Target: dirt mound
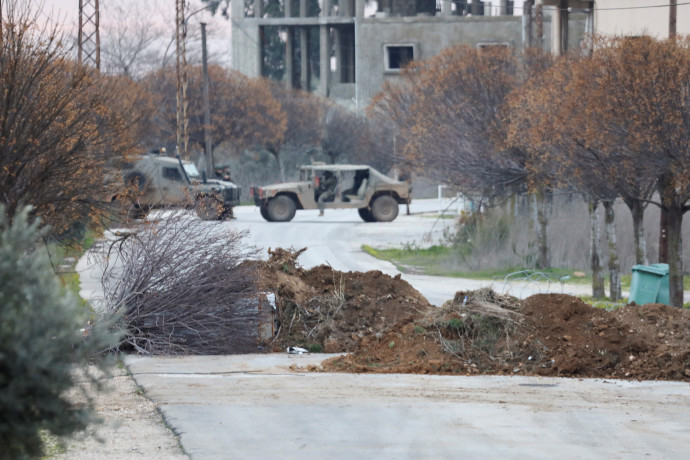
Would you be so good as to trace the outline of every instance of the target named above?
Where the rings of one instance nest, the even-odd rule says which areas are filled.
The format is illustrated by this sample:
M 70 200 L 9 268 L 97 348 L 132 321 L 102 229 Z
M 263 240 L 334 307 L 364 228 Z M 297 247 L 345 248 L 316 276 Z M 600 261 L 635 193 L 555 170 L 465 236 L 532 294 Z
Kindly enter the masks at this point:
M 581 377 L 690 380 L 690 312 L 669 306 L 654 304 L 640 306 L 630 305 L 611 312 L 591 307 L 575 297 L 555 294 L 537 295 L 521 301 L 479 291 L 472 293 L 458 293 L 453 301 L 415 321 L 394 326 L 382 340 L 368 342 L 356 353 L 327 361 L 324 366 L 328 371 L 373 372 L 408 372 L 458 374 L 512 374 Z
M 295 260 L 305 250 L 291 251 L 281 249 L 269 250 L 270 259 L 260 269 L 260 286 L 262 290 L 269 290 L 275 293 L 277 312 L 275 337 L 271 344 L 273 349 L 283 350 L 289 346 L 297 346 L 314 351 L 337 352 L 350 352 L 359 349 L 362 340 L 371 336 L 380 338 L 394 325 L 420 317 L 432 307 L 427 300 L 399 276 L 391 277 L 379 271 L 344 273 L 323 265 L 307 270 L 300 267 Z
M 276 333 L 268 348 L 283 352 L 287 346 L 298 346 L 312 351 L 345 352 L 350 354 L 324 362 L 324 369 L 331 371 L 363 372 L 468 374 L 510 374 L 618 378 L 690 380 L 690 311 L 657 304 L 631 305 L 612 311 L 593 308 L 575 297 L 555 294 L 535 295 L 523 301 L 507 296 L 501 296 L 488 289 L 459 293 L 440 308 L 432 307 L 423 296 L 398 276 L 391 277 L 378 271 L 343 273 L 324 265 L 306 271 L 295 262 L 302 251 L 269 250 L 270 260 L 260 265 L 261 289 L 276 293 Z

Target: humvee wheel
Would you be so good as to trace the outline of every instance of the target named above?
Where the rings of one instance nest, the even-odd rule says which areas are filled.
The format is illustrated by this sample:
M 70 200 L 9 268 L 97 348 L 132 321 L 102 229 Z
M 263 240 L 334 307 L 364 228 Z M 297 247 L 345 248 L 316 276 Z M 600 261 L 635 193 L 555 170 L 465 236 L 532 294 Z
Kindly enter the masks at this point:
M 282 222 L 290 221 L 294 217 L 296 210 L 296 204 L 290 197 L 283 195 L 279 195 L 269 201 L 266 207 L 266 213 L 269 221 Z
M 220 220 L 225 211 L 224 205 L 219 200 L 212 196 L 206 195 L 197 198 L 195 205 L 195 211 L 198 217 L 202 220 Z
M 374 200 L 371 206 L 371 213 L 374 219 L 379 222 L 388 222 L 392 221 L 397 217 L 399 210 L 397 201 L 391 195 L 381 195 Z
M 234 213 L 233 207 L 232 206 L 228 206 L 222 205 L 222 209 L 221 207 L 222 212 L 220 217 L 219 220 L 233 219 L 235 218 Z
M 359 215 L 365 223 L 366 222 L 374 222 L 376 221 L 373 216 L 371 212 L 372 211 L 367 208 L 359 208 L 358 211 Z
M 261 205 L 260 208 L 260 213 L 261 215 L 266 221 L 271 222 L 271 220 L 268 214 L 266 205 Z

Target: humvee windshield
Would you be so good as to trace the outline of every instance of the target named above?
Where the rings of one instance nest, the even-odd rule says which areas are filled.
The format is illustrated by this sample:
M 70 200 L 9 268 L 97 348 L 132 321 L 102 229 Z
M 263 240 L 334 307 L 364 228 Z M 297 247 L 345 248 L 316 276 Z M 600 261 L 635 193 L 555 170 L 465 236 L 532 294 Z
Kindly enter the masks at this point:
M 312 170 L 310 169 L 301 169 L 300 172 L 300 181 L 309 181 L 311 180 L 311 176 Z
M 195 165 L 192 163 L 183 163 L 183 166 L 186 173 L 190 180 L 195 179 L 200 179 L 201 177 L 199 172 Z

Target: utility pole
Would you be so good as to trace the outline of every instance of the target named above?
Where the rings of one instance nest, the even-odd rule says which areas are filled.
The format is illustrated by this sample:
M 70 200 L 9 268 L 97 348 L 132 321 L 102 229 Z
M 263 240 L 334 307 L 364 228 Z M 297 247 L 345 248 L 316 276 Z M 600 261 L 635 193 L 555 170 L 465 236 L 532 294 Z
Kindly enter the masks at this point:
M 677 16 L 677 0 L 669 0 L 669 39 L 673 40 L 676 38 Z
M 668 209 L 663 205 L 660 212 L 659 236 L 658 263 L 668 263 Z M 675 40 L 676 34 L 677 4 L 677 0 L 670 0 L 669 5 L 669 40 Z M 668 184 L 663 183 L 660 187 L 668 186 Z
M 177 124 L 176 134 L 177 146 L 177 153 L 183 158 L 188 159 L 188 141 L 189 137 L 188 132 L 187 101 L 187 76 L 186 53 L 186 40 L 185 0 L 176 0 L 176 62 L 177 84 L 177 94 L 176 98 L 177 108 L 176 118 Z
M 95 69 L 100 70 L 100 45 L 99 22 L 99 0 L 79 0 L 78 46 L 78 61 L 80 65 L 92 65 Z
M 210 109 L 209 84 L 208 63 L 207 46 L 206 23 L 201 22 L 202 42 L 203 79 L 204 125 L 204 136 L 205 158 L 206 173 L 207 177 L 212 177 L 214 170 L 211 132 Z

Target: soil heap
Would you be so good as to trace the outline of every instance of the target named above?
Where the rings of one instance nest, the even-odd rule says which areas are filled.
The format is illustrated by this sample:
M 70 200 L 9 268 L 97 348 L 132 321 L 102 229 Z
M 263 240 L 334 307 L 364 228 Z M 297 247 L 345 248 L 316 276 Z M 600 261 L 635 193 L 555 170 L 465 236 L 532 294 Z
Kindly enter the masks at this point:
M 305 249 L 294 251 L 279 249 L 269 250 L 270 260 L 262 264 L 259 271 L 260 290 L 275 292 L 277 309 L 276 334 L 271 344 L 274 351 L 283 351 L 290 346 L 297 346 L 313 351 L 323 351 L 328 353 L 353 352 L 361 348 L 362 342 L 381 337 L 397 324 L 409 322 L 434 308 L 424 297 L 399 276 L 391 277 L 378 271 L 343 273 L 325 265 L 306 270 L 297 264 L 296 260 Z
M 361 372 L 464 374 L 505 374 L 613 378 L 690 380 L 690 311 L 660 304 L 630 305 L 611 311 L 594 308 L 575 297 L 558 294 L 539 294 L 523 300 L 499 295 L 488 289 L 458 293 L 441 307 L 432 307 L 426 299 L 399 276 L 391 277 L 378 271 L 342 273 L 324 265 L 307 270 L 298 266 L 296 260 L 303 251 L 269 250 L 270 260 L 260 266 L 260 288 L 276 293 L 276 332 L 270 347 L 275 351 L 284 351 L 287 346 L 300 346 L 311 351 L 344 352 L 349 354 L 323 362 L 326 371 Z

